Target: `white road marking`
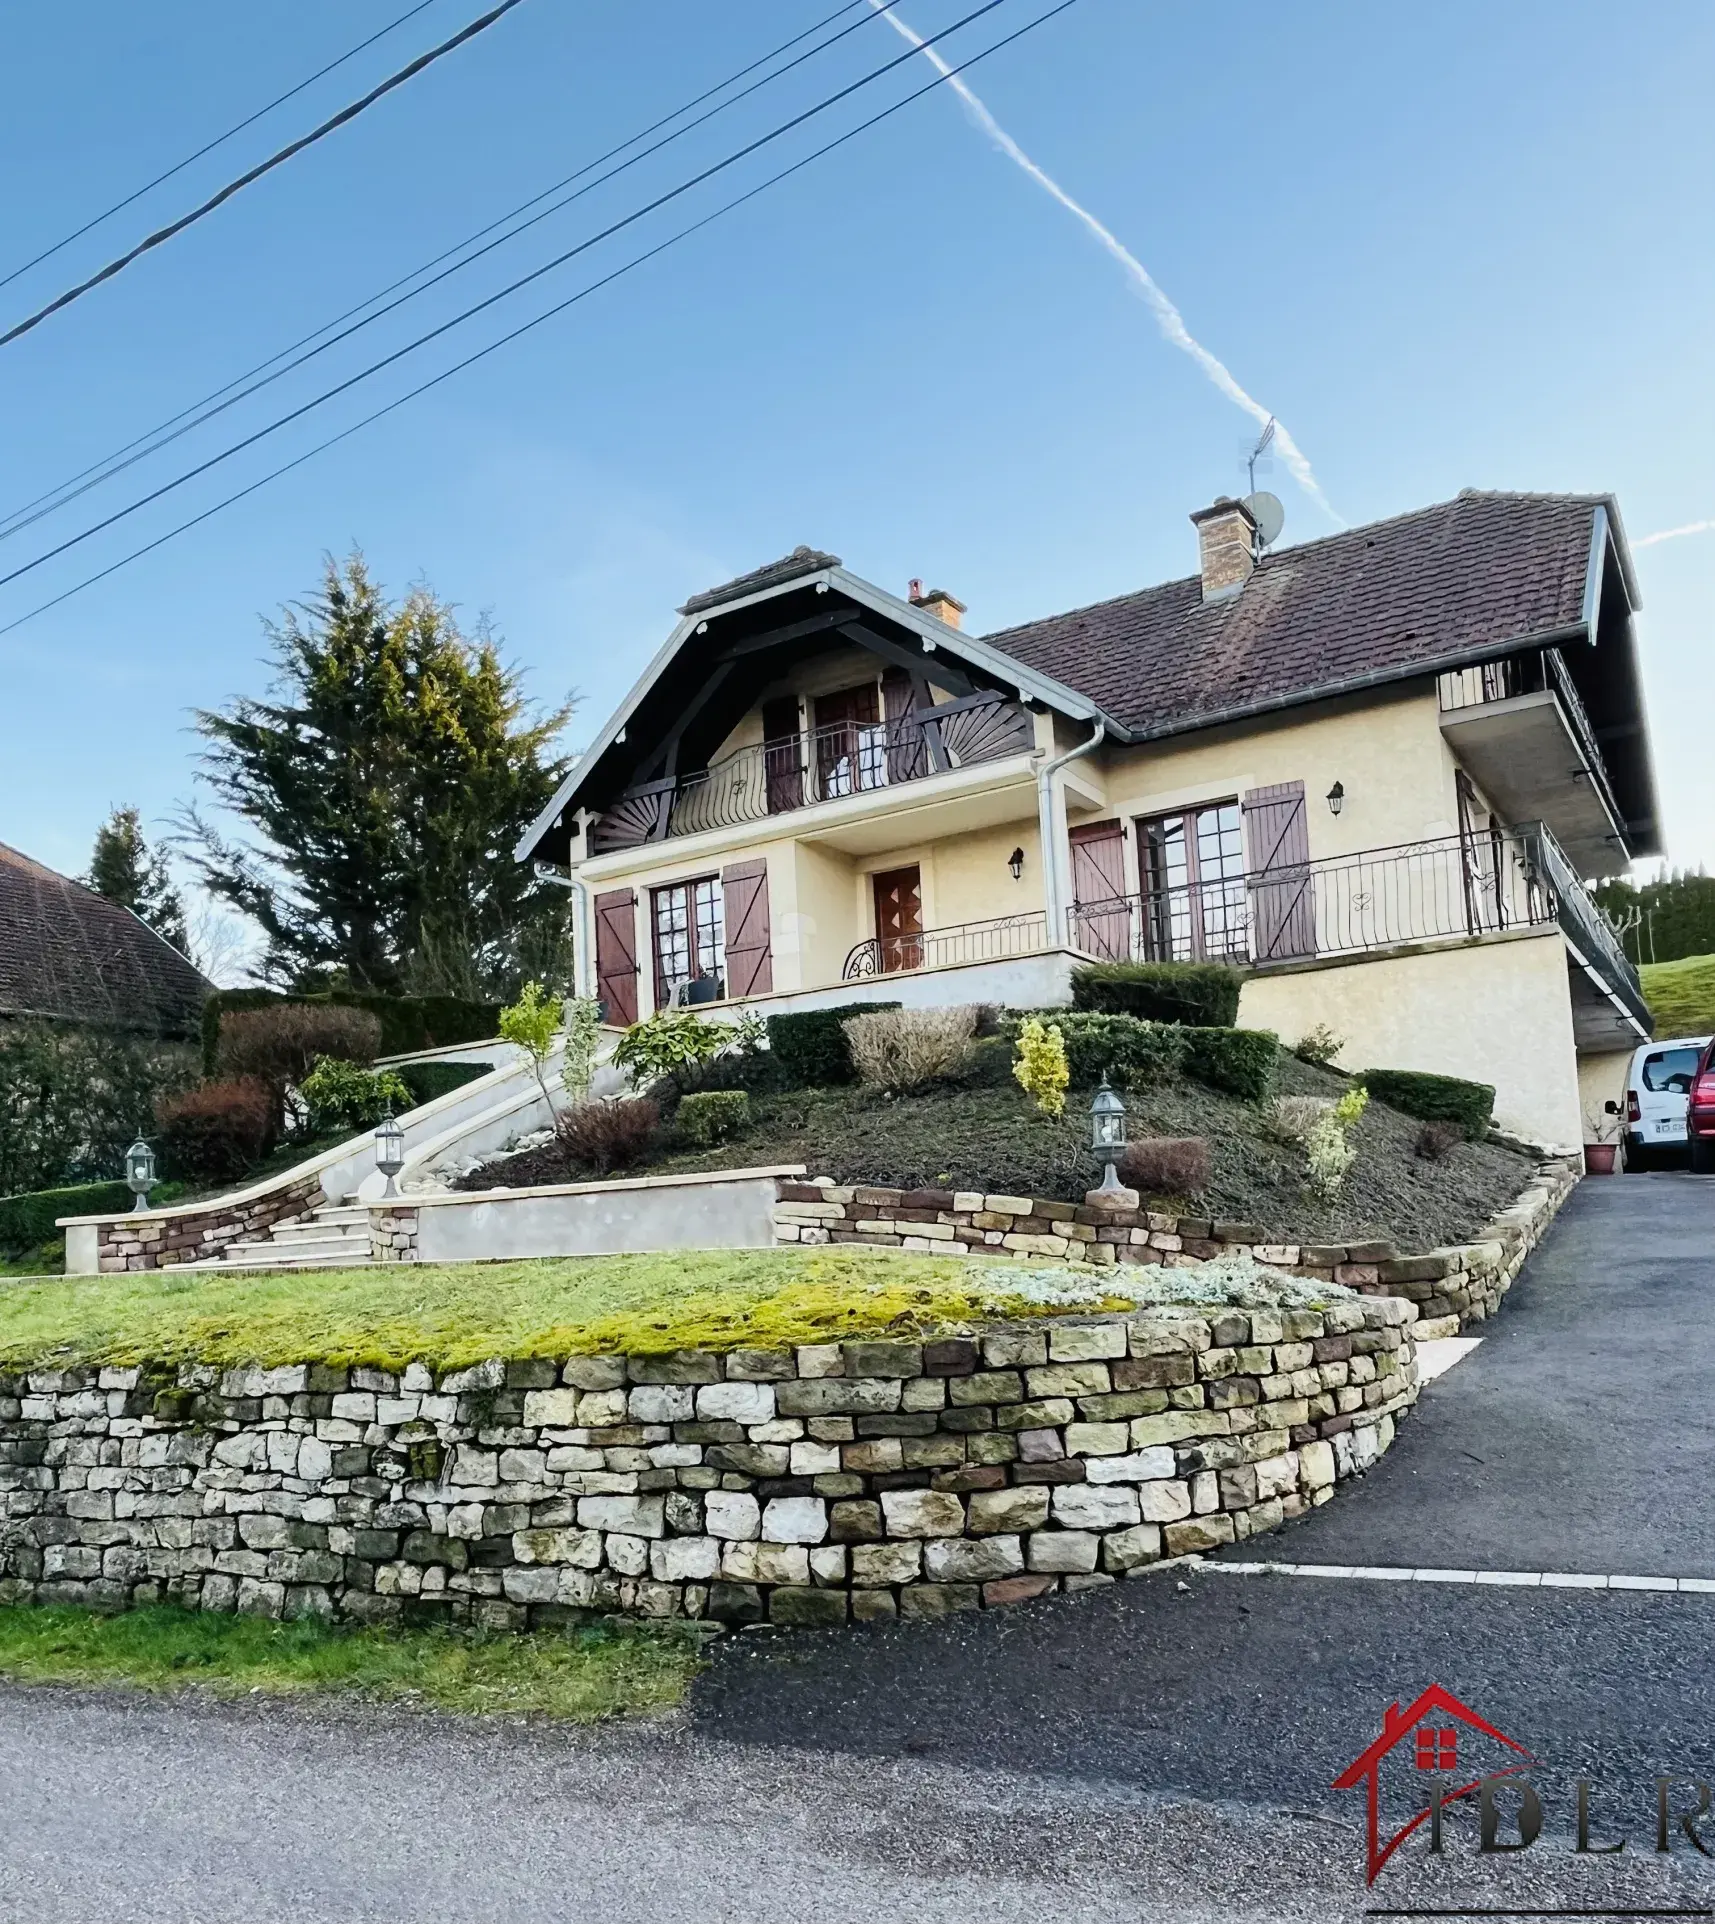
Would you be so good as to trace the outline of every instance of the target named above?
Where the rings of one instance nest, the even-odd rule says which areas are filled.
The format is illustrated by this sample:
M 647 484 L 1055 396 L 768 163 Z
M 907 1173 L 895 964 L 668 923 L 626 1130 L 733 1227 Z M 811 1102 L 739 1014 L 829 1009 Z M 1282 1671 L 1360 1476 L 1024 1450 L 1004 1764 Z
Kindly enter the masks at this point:
M 1603 1590 L 1665 1592 L 1715 1595 L 1715 1578 L 1643 1576 L 1578 1573 L 1459 1570 L 1406 1566 L 1341 1566 L 1272 1561 L 1254 1562 L 1204 1559 L 1200 1567 L 1210 1572 L 1242 1576 L 1271 1576 L 1443 1583 L 1495 1586 L 1560 1587 Z

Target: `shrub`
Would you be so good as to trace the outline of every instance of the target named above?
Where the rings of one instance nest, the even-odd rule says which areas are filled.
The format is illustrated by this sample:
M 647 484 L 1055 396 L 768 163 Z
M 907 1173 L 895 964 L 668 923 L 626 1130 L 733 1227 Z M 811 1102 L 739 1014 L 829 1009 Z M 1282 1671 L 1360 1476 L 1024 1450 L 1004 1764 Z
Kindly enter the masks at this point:
M 134 1195 L 124 1182 L 113 1181 L 51 1189 L 0 1198 L 0 1252 L 13 1257 L 32 1253 L 62 1236 L 55 1223 L 61 1217 L 109 1215 L 133 1209 Z M 151 1207 L 163 1207 L 177 1198 L 183 1191 L 183 1184 L 158 1182 L 150 1194 Z
M 162 1099 L 155 1110 L 163 1160 L 172 1174 L 220 1182 L 240 1177 L 267 1153 L 275 1138 L 278 1109 L 277 1093 L 259 1078 L 241 1078 L 205 1083 L 182 1094 Z
M 1272 1032 L 1226 1028 L 1186 1028 L 1184 1070 L 1193 1079 L 1253 1101 L 1261 1101 L 1273 1086 L 1279 1055 L 1278 1039 Z
M 1369 1101 L 1368 1092 L 1361 1087 L 1352 1087 L 1336 1102 L 1325 1105 L 1325 1111 L 1312 1125 L 1304 1140 L 1309 1177 L 1312 1185 L 1326 1202 L 1334 1201 L 1358 1153 L 1346 1135 L 1346 1129 L 1361 1117 Z
M 1070 1079 L 1066 1045 L 1060 1026 L 1031 1017 L 1025 1020 L 1020 1028 L 1012 1074 L 1044 1115 L 1059 1117 L 1064 1113 L 1066 1092 Z
M 1457 1144 L 1464 1139 L 1465 1132 L 1460 1125 L 1446 1121 L 1430 1121 L 1424 1123 L 1418 1133 L 1414 1146 L 1416 1155 L 1427 1161 L 1440 1161 L 1446 1158 Z
M 863 1084 L 893 1093 L 908 1092 L 954 1073 L 969 1060 L 978 1011 L 972 1006 L 941 1008 L 883 1010 L 848 1018 L 843 1025 L 851 1060 Z
M 1459 1124 L 1469 1138 L 1480 1139 L 1488 1130 L 1496 1093 L 1494 1086 L 1442 1075 L 1402 1070 L 1365 1070 L 1355 1078 L 1380 1103 L 1424 1121 L 1446 1121 Z
M 275 1006 L 226 1014 L 220 1025 L 216 1075 L 219 1080 L 255 1079 L 279 1094 L 289 1086 L 300 1085 L 319 1057 L 364 1064 L 373 1062 L 379 1050 L 382 1026 L 373 1013 L 329 1004 L 283 1003 Z
M 0 1195 L 28 1193 L 70 1183 L 115 1177 L 120 1172 L 125 1148 L 140 1134 L 148 1133 L 156 1099 L 186 1085 L 194 1076 L 194 1053 L 183 1045 L 48 1024 L 0 1021 Z
M 558 1138 L 568 1158 L 603 1175 L 631 1165 L 643 1157 L 659 1124 L 660 1114 L 657 1103 L 640 1097 L 606 1101 L 592 1101 L 578 1104 L 560 1114 L 556 1124 Z
M 311 1134 L 319 1135 L 341 1130 L 360 1130 L 374 1127 L 389 1112 L 401 1112 L 412 1106 L 412 1094 L 406 1082 L 393 1070 L 371 1071 L 351 1062 L 331 1057 L 320 1057 L 299 1085 L 299 1093 L 307 1107 Z
M 677 1124 L 680 1135 L 690 1145 L 699 1148 L 712 1147 L 743 1131 L 750 1122 L 750 1100 L 744 1090 L 711 1090 L 689 1094 L 682 1099 L 677 1112 Z
M 848 1018 L 899 1008 L 898 1002 L 868 1002 L 825 1009 L 773 1015 L 767 1018 L 768 1044 L 788 1087 L 826 1087 L 850 1083 L 856 1075 L 843 1025 Z
M 1212 1157 L 1209 1142 L 1202 1137 L 1176 1138 L 1146 1138 L 1129 1144 L 1118 1169 L 1123 1182 L 1148 1197 L 1193 1197 L 1208 1187 L 1212 1176 Z
M 616 1047 L 612 1061 L 636 1087 L 643 1088 L 666 1077 L 684 1091 L 705 1066 L 730 1049 L 735 1037 L 729 1027 L 702 1017 L 690 1008 L 670 1008 L 658 1011 L 627 1029 Z
M 362 1010 L 374 1015 L 382 1026 L 377 1053 L 389 1055 L 489 1040 L 497 1036 L 498 1006 L 445 996 L 402 997 L 363 991 L 337 990 L 313 994 L 284 994 L 264 989 L 218 990 L 206 999 L 203 1011 L 203 1074 L 212 1078 L 218 1069 L 218 1042 L 224 1020 L 235 1012 L 284 1007 L 344 1007 Z
M 577 1101 L 587 1098 L 593 1077 L 601 1029 L 600 1002 L 592 998 L 570 997 L 563 1004 L 564 1045 L 562 1063 L 562 1082 L 567 1094 Z
M 1294 1054 L 1301 1060 L 1314 1066 L 1326 1066 L 1334 1061 L 1345 1046 L 1345 1040 L 1324 1023 L 1316 1025 L 1302 1034 L 1294 1049 Z
M 1071 1087 L 1094 1087 L 1104 1078 L 1134 1089 L 1176 1069 L 1184 1058 L 1186 1030 L 1177 1026 L 1146 1022 L 1130 1016 L 1071 1011 L 1041 1011 L 1038 1016 L 1060 1030 L 1066 1049 Z
M 1237 1020 L 1242 975 L 1225 964 L 1200 962 L 1112 963 L 1091 964 L 1074 970 L 1072 980 L 1074 1008 L 1201 1027 L 1230 1028 Z
M 400 1064 L 396 1073 L 408 1089 L 413 1106 L 424 1105 L 492 1072 L 494 1065 L 490 1063 L 430 1062 Z
M 541 983 L 533 980 L 524 985 L 516 1001 L 501 1011 L 498 1022 L 501 1039 L 526 1051 L 551 1119 L 557 1113 L 544 1073 L 545 1064 L 553 1049 L 560 1013 L 558 1002 L 549 996 Z
M 1335 1105 L 1331 1099 L 1309 1095 L 1287 1095 L 1276 1097 L 1264 1112 L 1263 1125 L 1266 1133 L 1278 1141 L 1289 1144 L 1302 1144 L 1322 1119 L 1333 1111 Z

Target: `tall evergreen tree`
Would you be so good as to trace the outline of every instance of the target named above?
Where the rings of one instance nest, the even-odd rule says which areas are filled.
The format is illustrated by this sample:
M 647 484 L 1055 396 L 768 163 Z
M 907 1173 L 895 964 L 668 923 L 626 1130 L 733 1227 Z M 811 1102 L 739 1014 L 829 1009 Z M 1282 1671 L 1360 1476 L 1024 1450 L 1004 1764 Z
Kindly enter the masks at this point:
M 320 593 L 268 625 L 275 681 L 268 700 L 239 697 L 222 711 L 199 711 L 195 722 L 206 743 L 200 773 L 217 802 L 249 825 L 254 840 L 232 840 L 193 808 L 185 818 L 186 841 L 206 888 L 257 921 L 267 937 L 267 977 L 296 985 L 339 979 L 354 987 L 472 995 L 507 994 L 563 942 L 567 919 L 564 894 L 541 884 L 511 856 L 518 836 L 550 798 L 567 764 L 551 750 L 572 706 L 538 714 L 486 628 L 465 637 L 450 607 L 422 586 L 391 607 L 356 552 L 342 564 L 327 558 Z
M 144 923 L 181 952 L 188 952 L 188 936 L 183 906 L 163 857 L 149 847 L 141 827 L 140 811 L 136 807 L 115 808 L 96 833 L 87 884 L 98 893 L 135 913 Z

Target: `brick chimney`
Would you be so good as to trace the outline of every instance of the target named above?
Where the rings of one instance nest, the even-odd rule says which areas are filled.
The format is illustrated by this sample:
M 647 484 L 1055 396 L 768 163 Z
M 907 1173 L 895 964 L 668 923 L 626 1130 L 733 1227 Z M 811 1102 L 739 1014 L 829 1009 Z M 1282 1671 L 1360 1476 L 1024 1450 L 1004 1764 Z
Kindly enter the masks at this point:
M 911 604 L 957 629 L 962 626 L 962 616 L 967 606 L 944 590 L 939 589 L 923 590 L 920 579 L 913 578 L 908 585 L 908 598 Z
M 1198 533 L 1203 603 L 1225 598 L 1240 592 L 1256 566 L 1256 521 L 1242 502 L 1223 496 L 1209 506 L 1189 516 Z

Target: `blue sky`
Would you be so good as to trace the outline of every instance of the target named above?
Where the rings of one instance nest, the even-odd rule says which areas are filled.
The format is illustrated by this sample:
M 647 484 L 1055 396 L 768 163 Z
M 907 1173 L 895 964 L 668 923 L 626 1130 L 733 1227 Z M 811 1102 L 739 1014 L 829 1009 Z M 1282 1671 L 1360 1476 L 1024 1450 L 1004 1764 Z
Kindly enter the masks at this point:
M 189 710 L 263 688 L 261 617 L 314 585 L 322 552 L 358 543 L 393 590 L 418 578 L 495 624 L 541 699 L 580 692 L 573 742 L 591 734 L 695 590 L 808 541 L 894 588 L 917 574 L 960 594 L 983 630 L 1190 571 L 1190 510 L 1240 483 L 1249 422 L 1162 333 L 1122 271 L 940 91 L 425 398 L 0 641 L 0 839 L 75 871 L 109 805 L 134 802 L 157 824 L 195 792 Z M 1615 490 L 1632 538 L 1715 517 L 1711 210 L 1715 9 L 1663 1 L 1627 13 L 1570 0 L 1380 9 L 1354 4 L 1227 10 L 1086 0 L 968 76 L 1007 130 L 1136 255 L 1240 382 L 1289 426 L 1341 517 L 1365 521 L 1476 487 Z M 660 0 L 625 8 L 527 0 L 490 33 L 1 355 L 0 512 L 20 504 L 321 323 L 828 12 L 836 0 Z M 8 112 L 0 122 L 0 274 L 403 10 L 403 0 L 69 1 L 8 19 Z M 221 446 L 903 48 L 875 21 L 816 61 L 131 475 L 0 547 L 1 573 Z M 1715 530 L 1642 548 L 1645 662 L 1672 859 L 1715 864 L 1714 686 L 1706 610 L 1715 581 Z M 0 592 L 3 623 L 353 419 L 726 197 L 716 182 L 406 365 Z M 0 318 L 12 320 L 474 15 L 476 0 L 438 0 L 426 13 L 174 182 L 0 293 Z M 965 53 L 1036 14 L 1044 0 L 1010 0 L 947 46 Z M 1334 526 L 1277 463 L 1290 541 Z M 899 0 L 920 32 L 939 30 L 975 0 Z M 879 103 L 930 76 L 921 60 L 859 98 Z M 771 149 L 784 161 L 815 143 L 814 128 Z M 748 186 L 769 166 L 763 155 L 726 178 Z M 857 102 L 824 119 L 830 134 L 862 115 Z

